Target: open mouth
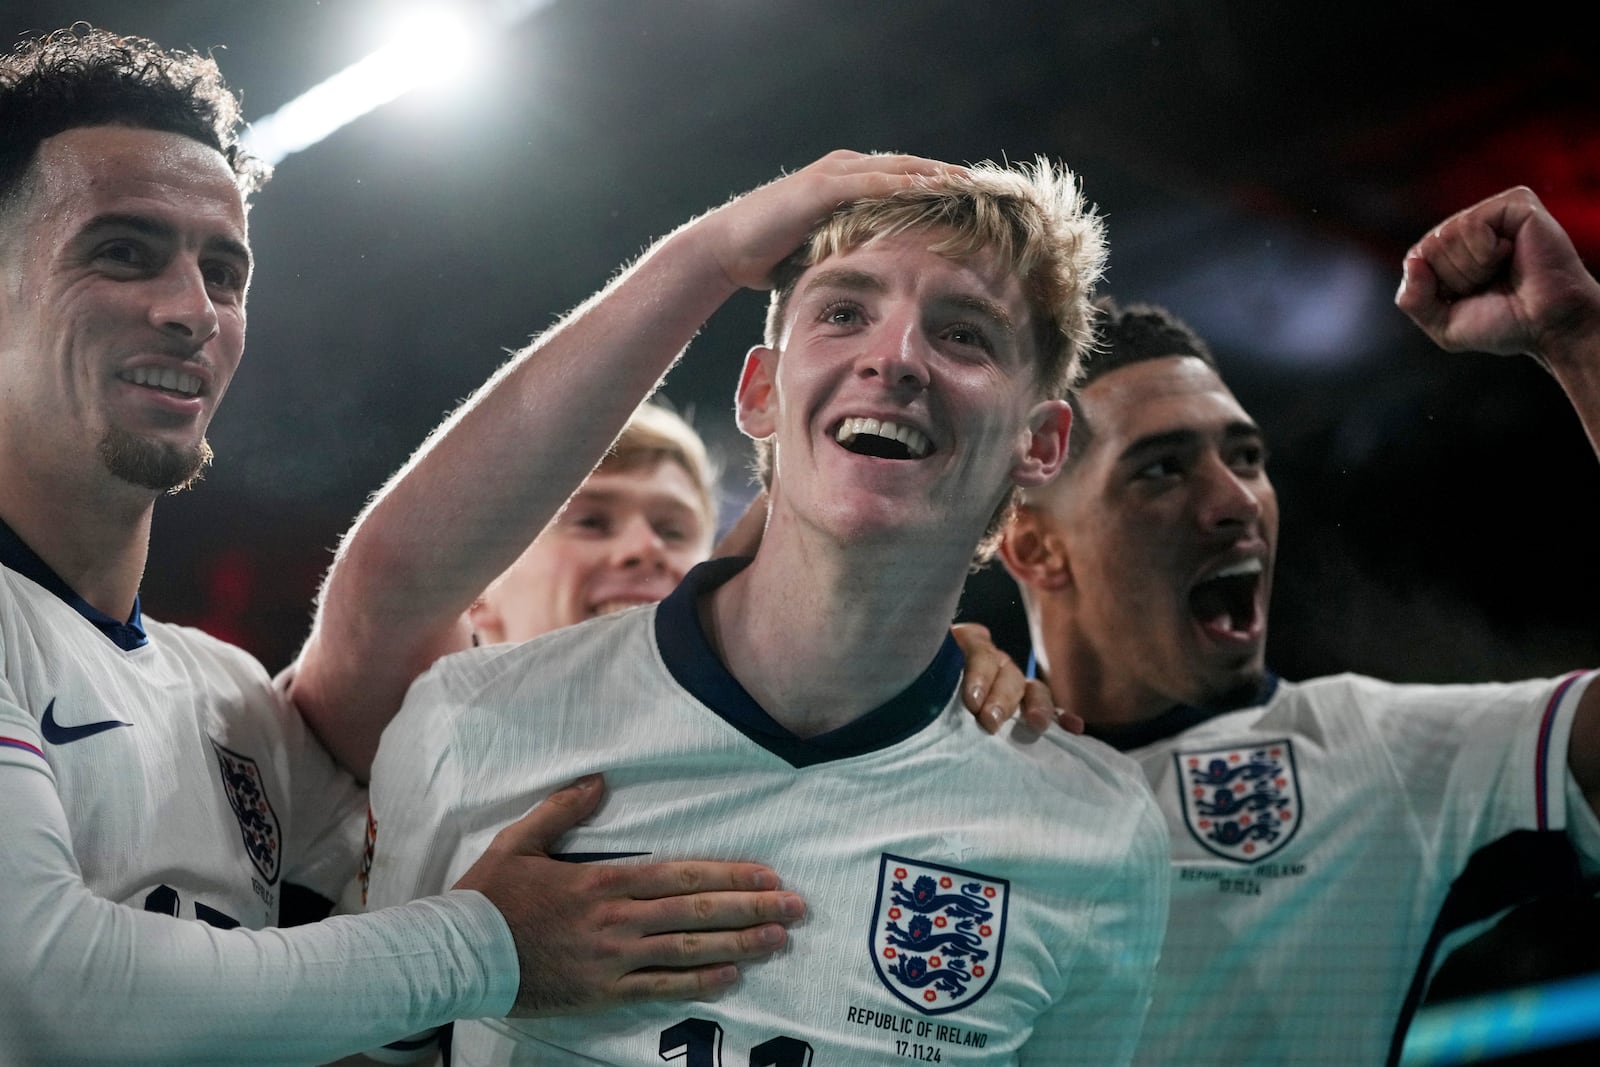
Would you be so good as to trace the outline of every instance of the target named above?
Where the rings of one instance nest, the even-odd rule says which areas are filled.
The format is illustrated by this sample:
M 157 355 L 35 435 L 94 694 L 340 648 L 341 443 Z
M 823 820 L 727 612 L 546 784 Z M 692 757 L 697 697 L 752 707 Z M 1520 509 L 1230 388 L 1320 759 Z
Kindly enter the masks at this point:
M 901 460 L 922 459 L 931 452 L 931 443 L 925 434 L 911 427 L 873 418 L 853 417 L 844 419 L 834 432 L 835 439 L 841 446 L 855 454 L 878 458 Z
M 1189 594 L 1189 606 L 1194 618 L 1208 633 L 1238 638 L 1249 636 L 1258 629 L 1258 592 L 1264 573 L 1263 561 L 1252 559 L 1235 564 L 1198 583 Z
M 122 380 L 182 397 L 194 397 L 200 392 L 202 383 L 200 378 L 171 368 L 137 367 L 132 370 L 118 375 Z

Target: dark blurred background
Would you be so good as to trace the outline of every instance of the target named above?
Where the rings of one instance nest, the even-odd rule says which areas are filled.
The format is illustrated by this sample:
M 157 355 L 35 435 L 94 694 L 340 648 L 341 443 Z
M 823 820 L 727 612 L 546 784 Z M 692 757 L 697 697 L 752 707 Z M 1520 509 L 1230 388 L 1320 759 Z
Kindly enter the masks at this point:
M 1593 592 L 1600 587 L 1600 467 L 1554 382 L 1529 360 L 1440 354 L 1391 305 L 1403 251 L 1444 215 L 1515 183 L 1531 185 L 1571 232 L 1592 268 L 1600 264 L 1600 91 L 1591 35 L 1577 7 L 1527 3 L 1475 17 L 1458 3 L 1270 4 L 1208 0 L 1087 0 L 1079 3 L 793 0 L 555 0 L 507 22 L 503 1 L 447 5 L 475 24 L 466 77 L 395 100 L 280 163 L 251 217 L 258 264 L 247 358 L 212 437 L 220 458 L 202 486 L 159 506 L 144 605 L 154 617 L 201 624 L 282 667 L 305 635 L 312 594 L 336 541 L 365 499 L 445 414 L 513 350 L 593 291 L 652 240 L 699 211 L 838 147 L 899 150 L 957 161 L 1055 156 L 1076 169 L 1107 219 L 1113 248 L 1109 292 L 1170 305 L 1212 341 L 1236 392 L 1270 436 L 1284 522 L 1269 652 L 1279 672 L 1294 679 L 1348 668 L 1401 680 L 1482 680 L 1540 675 L 1600 662 Z M 375 0 L 249 3 L 226 0 L 10 0 L 0 17 L 7 39 L 79 20 L 215 53 L 254 120 L 374 50 L 413 5 Z M 720 312 L 667 381 L 665 397 L 690 413 L 727 465 L 724 493 L 729 520 L 748 496 L 747 452 L 729 417 L 737 365 L 758 332 L 763 298 L 750 292 Z M 1005 648 L 1026 654 L 1013 586 L 995 569 L 974 576 L 961 612 L 991 623 Z
M 281 667 L 304 636 L 312 593 L 336 541 L 364 500 L 442 417 L 514 349 L 597 288 L 652 240 L 698 212 L 837 147 L 901 150 L 958 161 L 1056 156 L 1076 169 L 1107 220 L 1113 249 L 1108 291 L 1171 305 L 1214 343 L 1236 393 L 1269 433 L 1285 521 L 1271 632 L 1273 662 L 1290 678 L 1349 668 L 1407 680 L 1517 678 L 1600 661 L 1600 631 L 1583 595 L 1599 588 L 1600 469 L 1554 382 L 1531 361 L 1439 354 L 1391 305 L 1403 250 L 1444 215 L 1515 182 L 1534 187 L 1595 263 L 1600 261 L 1600 78 L 1578 17 L 1519 4 L 1517 18 L 1469 19 L 1456 4 L 1315 5 L 1136 0 L 1111 3 L 556 0 L 507 25 L 497 5 L 449 4 L 478 24 L 465 77 L 410 93 L 282 161 L 251 216 L 258 266 L 246 361 L 213 433 L 220 460 L 199 489 L 161 504 L 144 601 L 152 616 L 205 623 Z M 369 0 L 251 3 L 222 0 L 10 2 L 0 20 L 9 37 L 78 20 L 215 53 L 255 120 L 379 47 L 413 4 Z M 763 298 L 750 292 L 716 317 L 665 386 L 722 454 L 728 517 L 747 499 L 747 449 L 730 422 L 732 386 L 744 350 L 757 336 Z M 1010 581 L 996 570 L 975 577 L 962 613 L 991 620 L 1010 649 L 1024 647 Z

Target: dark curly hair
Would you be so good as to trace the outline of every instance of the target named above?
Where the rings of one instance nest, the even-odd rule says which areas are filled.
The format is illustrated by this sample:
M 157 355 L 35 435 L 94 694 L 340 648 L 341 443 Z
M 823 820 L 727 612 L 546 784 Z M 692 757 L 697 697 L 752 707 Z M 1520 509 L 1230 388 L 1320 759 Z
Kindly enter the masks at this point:
M 245 152 L 238 139 L 241 125 L 239 99 L 225 84 L 214 59 L 194 52 L 165 48 L 147 39 L 119 35 L 80 23 L 19 44 L 0 59 L 0 212 L 16 197 L 42 142 L 65 131 L 86 126 L 119 125 L 179 134 L 216 149 L 228 161 L 241 193 L 247 197 L 270 178 L 270 166 Z

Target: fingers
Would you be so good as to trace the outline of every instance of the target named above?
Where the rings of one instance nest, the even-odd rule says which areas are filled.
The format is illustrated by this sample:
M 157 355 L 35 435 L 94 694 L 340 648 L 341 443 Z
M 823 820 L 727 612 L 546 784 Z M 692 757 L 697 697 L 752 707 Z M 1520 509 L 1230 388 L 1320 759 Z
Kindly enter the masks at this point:
M 1009 718 L 1008 709 L 1014 710 L 1022 695 L 1021 674 L 1017 671 L 1015 682 L 1003 676 L 1003 666 L 1010 665 L 1014 671 L 1016 666 L 994 645 L 988 628 L 980 624 L 968 622 L 953 625 L 952 634 L 963 654 L 965 662 L 961 690 L 963 703 L 984 730 L 992 734 Z
M 777 890 L 755 891 L 726 890 L 685 893 L 669 896 L 646 897 L 632 891 L 637 887 L 628 880 L 620 880 L 605 889 L 607 895 L 626 896 L 613 920 L 622 923 L 642 935 L 696 931 L 735 931 L 775 924 L 793 923 L 803 918 L 807 910 L 803 900 L 794 892 Z M 620 872 L 647 872 L 649 867 L 613 868 Z
M 840 177 L 881 176 L 896 179 L 917 175 L 932 176 L 965 170 L 967 168 L 934 159 L 912 155 L 892 153 L 865 153 L 849 150 L 835 150 L 804 169 Z
M 738 963 L 766 958 L 787 944 L 787 926 L 803 918 L 807 907 L 796 893 L 776 890 L 777 878 L 767 867 L 745 863 L 675 862 L 628 866 L 568 863 L 501 852 L 486 855 L 456 886 L 482 890 L 506 917 L 516 944 L 522 979 L 514 1014 L 528 1016 L 645 997 L 694 997 L 714 992 L 736 981 Z
M 1071 732 L 1081 734 L 1084 728 L 1083 721 L 1077 716 L 1055 706 L 1053 697 L 1047 685 L 1041 679 L 1027 679 L 1021 710 L 1023 721 L 1036 732 L 1044 733 L 1054 722 L 1064 726 Z
M 1406 258 L 1416 258 L 1426 264 L 1434 279 L 1436 296 L 1453 300 L 1475 291 L 1492 281 L 1504 267 L 1513 250 L 1514 223 L 1501 205 L 1479 205 L 1447 220 L 1417 243 Z
M 819 162 L 814 195 L 819 209 L 813 209 L 814 222 L 819 222 L 834 210 L 855 201 L 888 196 L 917 185 L 921 180 L 966 169 L 948 163 L 909 155 L 848 153 L 842 160 L 830 155 Z
M 1543 360 L 1561 358 L 1573 338 L 1587 336 L 1588 329 L 1572 330 L 1571 323 L 1588 318 L 1585 308 L 1592 306 L 1593 280 L 1577 256 L 1569 237 L 1530 189 L 1516 186 L 1455 214 L 1424 236 L 1405 256 L 1395 303 L 1440 347 L 1451 353 L 1470 350 L 1505 355 L 1525 352 Z
M 1084 719 L 1073 711 L 1057 708 L 1056 713 L 1056 720 L 1058 725 L 1072 734 L 1081 735 L 1086 732 L 1086 723 Z
M 559 838 L 594 812 L 604 794 L 603 777 L 598 774 L 591 774 L 554 793 L 517 820 L 500 831 L 495 838 L 495 846 L 511 851 L 526 854 L 549 853 Z
M 622 1002 L 633 1002 L 649 1000 L 705 1000 L 737 984 L 739 968 L 731 964 L 718 964 L 710 966 L 680 971 L 666 970 L 630 972 L 617 981 L 613 988 L 615 1000 Z
M 641 901 L 692 900 L 702 896 L 742 894 L 770 898 L 779 887 L 777 875 L 769 868 L 756 863 L 716 861 L 668 861 L 646 864 L 594 868 L 603 874 L 605 884 L 597 888 L 608 895 Z M 775 918 L 770 913 L 753 916 L 760 919 Z M 731 925 L 745 925 L 747 920 Z
M 735 288 L 769 289 L 772 269 L 803 243 L 810 231 L 843 204 L 904 189 L 931 175 L 962 169 L 940 161 L 905 155 L 863 153 L 840 150 L 732 200 L 696 223 L 710 256 L 726 281 Z
M 612 989 L 618 1001 L 704 998 L 720 992 L 736 983 L 739 973 L 738 963 L 763 960 L 786 945 L 789 934 L 783 925 L 769 924 L 738 931 L 676 932 L 639 940 L 629 956 L 639 967 L 621 976 Z
M 1036 733 L 1044 733 L 1054 721 L 1063 721 L 1046 684 L 1037 679 L 1029 679 L 1011 658 L 994 644 L 989 630 L 980 624 L 967 622 L 952 626 L 952 632 L 967 661 L 961 689 L 963 702 L 986 732 L 993 733 L 1020 711 L 1025 724 Z M 1081 725 L 1075 732 L 1082 733 Z
M 1431 338 L 1442 346 L 1449 319 L 1450 303 L 1441 293 L 1438 281 L 1427 261 L 1414 247 L 1402 260 L 1402 281 L 1395 297 L 1396 306 L 1415 322 Z

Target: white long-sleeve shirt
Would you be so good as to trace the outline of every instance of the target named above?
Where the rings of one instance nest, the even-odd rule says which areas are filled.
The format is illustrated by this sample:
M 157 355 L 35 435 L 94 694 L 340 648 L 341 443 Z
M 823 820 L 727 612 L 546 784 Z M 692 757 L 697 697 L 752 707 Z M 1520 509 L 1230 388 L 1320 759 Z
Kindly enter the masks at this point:
M 142 619 L 111 620 L 81 600 L 7 528 L 0 531 L 0 900 L 0 1063 L 318 1063 L 463 1016 L 503 1015 L 514 1001 L 518 980 L 515 948 L 502 916 L 480 893 L 456 892 L 388 911 L 275 930 L 284 883 L 294 882 L 333 900 L 357 870 L 366 794 L 330 759 L 255 659 L 196 630 Z

